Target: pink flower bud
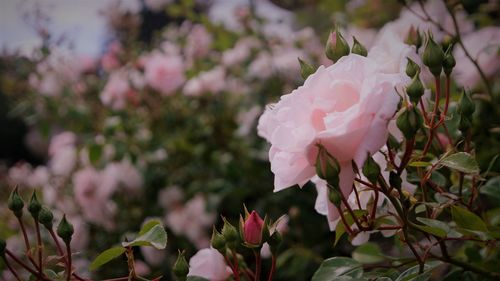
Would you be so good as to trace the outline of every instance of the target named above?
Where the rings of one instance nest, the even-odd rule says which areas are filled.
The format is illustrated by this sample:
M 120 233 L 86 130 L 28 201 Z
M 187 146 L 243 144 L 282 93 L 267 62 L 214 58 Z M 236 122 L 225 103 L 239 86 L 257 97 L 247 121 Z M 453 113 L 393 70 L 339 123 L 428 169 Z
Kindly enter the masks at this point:
M 258 214 L 257 212 L 253 211 L 251 213 L 246 219 L 244 223 L 244 239 L 246 243 L 254 245 L 260 245 L 262 241 L 262 230 L 264 221 L 262 219 Z

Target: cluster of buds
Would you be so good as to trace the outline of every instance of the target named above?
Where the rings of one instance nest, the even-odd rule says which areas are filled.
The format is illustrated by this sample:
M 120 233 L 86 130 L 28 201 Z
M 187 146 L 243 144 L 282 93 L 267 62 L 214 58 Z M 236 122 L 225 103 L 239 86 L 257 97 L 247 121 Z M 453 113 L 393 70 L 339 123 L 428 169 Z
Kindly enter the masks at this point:
M 428 33 L 426 43 L 425 49 L 423 55 L 423 63 L 428 67 L 430 71 L 435 77 L 440 77 L 442 69 L 446 75 L 449 76 L 456 64 L 455 58 L 454 58 L 452 53 L 453 47 L 453 40 L 445 40 L 441 45 L 435 42 L 433 38 L 431 33 Z M 447 51 L 445 53 L 443 49 Z
M 353 44 L 352 49 L 349 45 L 337 27 L 336 26 L 335 31 L 331 32 L 327 41 L 325 53 L 327 57 L 334 62 L 338 61 L 341 57 L 349 55 L 351 53 L 363 56 L 367 56 L 367 50 L 353 35 Z
M 244 211 L 244 216 L 240 216 L 239 226 L 238 228 L 233 225 L 225 218 L 223 218 L 224 224 L 220 232 L 214 226 L 211 241 L 211 247 L 219 252 L 224 258 L 227 264 L 231 269 L 235 280 L 240 280 L 240 274 L 247 275 L 250 271 L 255 280 L 260 280 L 262 259 L 260 257 L 260 252 L 265 243 L 269 244 L 269 248 L 272 255 L 272 266 L 267 280 L 271 280 L 275 270 L 276 262 L 276 254 L 282 241 L 282 235 L 277 229 L 281 218 L 275 222 L 271 222 L 266 215 L 264 219 L 255 211 L 248 212 L 245 206 Z M 189 271 L 189 267 L 183 252 L 180 252 L 177 260 L 173 267 L 173 271 L 178 280 L 186 280 Z M 255 258 L 255 271 L 250 270 L 244 260 L 244 255 L 239 253 L 244 253 L 244 248 L 253 251 Z
M 281 234 L 276 229 L 277 222 L 271 224 L 266 215 L 263 220 L 256 211 L 249 212 L 245 207 L 245 212 L 244 217 L 240 215 L 239 230 L 224 218 L 224 224 L 222 229 L 220 232 L 214 227 L 211 243 L 212 247 L 216 249 L 224 255 L 227 250 L 235 250 L 241 245 L 250 249 L 260 249 L 264 243 L 268 243 L 270 246 L 273 253 L 273 249 L 276 250 L 282 240 Z
M 8 200 L 8 207 L 17 218 L 23 234 L 26 250 L 26 256 L 32 264 L 25 263 L 23 260 L 15 256 L 7 247 L 8 246 L 4 240 L 0 239 L 0 256 L 4 261 L 11 273 L 19 280 L 19 276 L 14 267 L 10 267 L 10 261 L 14 261 L 39 279 L 44 280 L 51 280 L 45 274 L 43 268 L 45 264 L 42 251 L 44 247 L 42 243 L 40 225 L 44 226 L 53 239 L 59 254 L 65 262 L 66 266 L 67 281 L 72 276 L 78 276 L 72 272 L 70 243 L 74 230 L 72 225 L 67 221 L 64 215 L 57 228 L 57 235 L 66 243 L 66 252 L 64 252 L 54 231 L 53 226 L 54 217 L 52 212 L 49 208 L 42 206 L 38 199 L 36 192 L 33 193 L 27 205 L 27 209 L 33 219 L 34 223 L 37 241 L 36 242 L 36 251 L 38 258 L 37 262 L 31 257 L 32 253 L 31 244 L 28 238 L 27 229 L 23 220 L 25 203 L 19 193 L 17 186 L 11 194 Z

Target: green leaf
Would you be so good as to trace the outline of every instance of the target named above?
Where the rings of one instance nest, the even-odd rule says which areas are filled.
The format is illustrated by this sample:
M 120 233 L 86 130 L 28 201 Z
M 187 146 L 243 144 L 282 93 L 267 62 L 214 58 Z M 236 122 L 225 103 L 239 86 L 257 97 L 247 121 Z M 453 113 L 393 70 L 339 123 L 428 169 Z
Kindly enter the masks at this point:
M 157 224 L 147 231 L 132 241 L 128 242 L 123 242 L 122 245 L 123 247 L 142 246 L 151 246 L 157 249 L 165 249 L 167 242 L 167 234 L 163 227 Z
M 414 266 L 408 269 L 401 274 L 396 280 L 397 281 L 424 281 L 429 279 L 431 275 L 431 271 L 440 264 L 440 262 L 434 261 L 433 262 L 429 262 L 424 265 L 424 272 L 421 274 L 419 274 L 419 265 Z
M 416 226 L 420 229 L 427 232 L 437 236 L 440 237 L 448 237 L 457 238 L 462 236 L 461 234 L 454 230 L 450 228 L 450 227 L 447 223 L 437 220 L 419 217 L 417 220 L 422 223 L 426 225 L 427 226 Z
M 384 260 L 384 258 L 382 255 L 380 247 L 377 244 L 369 242 L 357 247 L 352 254 L 352 258 L 357 261 L 364 264 L 369 264 L 378 263 Z
M 486 225 L 480 217 L 466 209 L 461 207 L 455 206 L 451 206 L 451 211 L 452 217 L 456 224 L 460 227 L 466 229 L 474 230 L 476 231 L 487 232 L 488 230 Z
M 109 249 L 108 249 L 103 252 L 97 256 L 93 262 L 91 263 L 90 268 L 91 271 L 96 270 L 96 269 L 112 260 L 121 255 L 126 251 L 126 249 L 122 247 L 114 247 Z
M 479 174 L 479 167 L 477 163 L 473 157 L 469 154 L 464 152 L 459 152 L 454 154 L 446 156 L 439 161 L 442 165 L 461 172 L 472 174 Z
M 88 153 L 89 159 L 92 164 L 96 164 L 100 159 L 102 154 L 102 146 L 97 144 L 93 144 L 88 147 Z
M 445 177 L 440 173 L 437 171 L 433 171 L 431 174 L 430 180 L 436 184 L 437 185 L 442 187 L 446 185 L 447 181 Z
M 340 280 L 339 277 L 350 277 L 354 279 L 360 279 L 363 274 L 363 269 L 360 263 L 352 259 L 343 257 L 334 257 L 324 260 L 323 262 L 313 276 L 311 281 L 327 281 Z
M 339 222 L 336 227 L 335 231 L 335 235 L 334 246 L 336 246 L 338 242 L 342 236 L 342 235 L 346 233 L 346 231 L 343 223 L 341 222 Z
M 154 226 L 159 225 L 161 226 L 161 221 L 160 221 L 156 219 L 153 219 L 148 221 L 143 224 L 141 230 L 140 230 L 138 235 L 140 236 L 143 235 L 153 228 Z
M 408 165 L 412 167 L 425 167 L 433 165 L 431 164 L 433 163 L 422 161 L 414 161 L 408 164 Z
M 335 237 L 334 246 L 336 245 L 344 233 L 346 233 L 344 224 L 341 222 L 339 222 L 335 230 Z M 355 222 L 354 221 L 353 217 L 346 211 L 345 213 L 344 211 L 344 216 L 346 219 L 347 224 L 351 225 Z M 356 218 L 359 218 L 365 214 L 366 214 L 366 210 L 361 210 L 357 209 L 359 210 L 353 210 L 353 213 Z
M 202 277 L 196 276 L 188 276 L 186 281 L 209 281 L 211 280 Z
M 435 227 L 425 226 L 419 225 L 415 225 L 415 227 L 427 233 L 429 233 L 436 236 L 441 237 L 446 237 L 446 232 L 443 230 L 439 228 Z
M 490 199 L 495 201 L 500 202 L 500 176 L 496 176 L 488 180 L 485 185 L 483 185 L 480 189 L 480 193 L 490 197 Z

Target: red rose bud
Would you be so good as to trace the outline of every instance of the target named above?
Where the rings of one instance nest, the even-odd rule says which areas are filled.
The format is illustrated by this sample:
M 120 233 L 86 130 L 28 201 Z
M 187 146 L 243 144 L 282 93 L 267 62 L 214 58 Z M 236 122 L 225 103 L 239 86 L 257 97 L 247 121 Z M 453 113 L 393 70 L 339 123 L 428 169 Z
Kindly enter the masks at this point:
M 245 220 L 243 229 L 244 239 L 245 242 L 252 245 L 260 245 L 262 241 L 262 234 L 263 226 L 264 222 L 257 212 L 253 211 L 252 211 L 250 215 Z

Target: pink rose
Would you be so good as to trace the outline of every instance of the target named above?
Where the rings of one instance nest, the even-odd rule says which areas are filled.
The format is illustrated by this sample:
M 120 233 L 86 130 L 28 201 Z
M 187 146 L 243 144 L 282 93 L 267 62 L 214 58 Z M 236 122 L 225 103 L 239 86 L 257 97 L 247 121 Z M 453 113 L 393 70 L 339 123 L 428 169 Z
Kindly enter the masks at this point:
M 145 80 L 149 86 L 166 96 L 174 93 L 185 81 L 184 68 L 182 60 L 179 56 L 167 55 L 157 52 L 151 55 L 146 59 L 144 67 L 145 67 L 145 72 L 144 74 Z
M 199 251 L 190 259 L 189 264 L 189 271 L 188 276 L 195 276 L 202 277 L 208 279 L 212 281 L 222 281 L 227 279 L 232 273 L 231 269 L 226 263 L 223 256 L 216 249 L 210 248 L 206 248 Z
M 387 138 L 387 125 L 397 109 L 399 98 L 394 88 L 402 79 L 402 74 L 389 74 L 383 73 L 376 62 L 369 58 L 353 54 L 342 58 L 335 64 L 326 68 L 322 66 L 305 81 L 304 85 L 295 90 L 290 94 L 281 97 L 280 101 L 266 110 L 259 120 L 258 133 L 272 144 L 269 153 L 271 169 L 275 176 L 275 192 L 297 184 L 301 186 L 315 175 L 315 163 L 317 152 L 316 144 L 321 143 L 341 164 L 340 186 L 346 197 L 351 192 L 354 176 L 351 163 L 353 159 L 360 168 L 363 164 L 367 153 L 373 154 L 383 146 Z

